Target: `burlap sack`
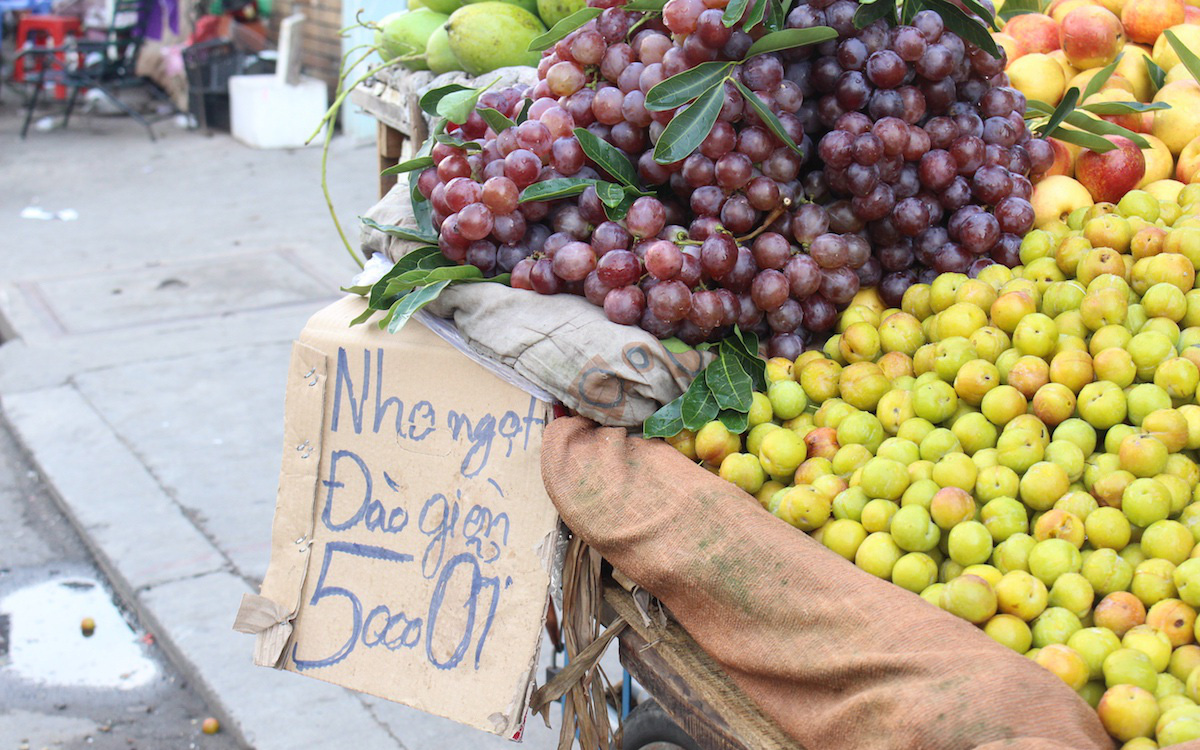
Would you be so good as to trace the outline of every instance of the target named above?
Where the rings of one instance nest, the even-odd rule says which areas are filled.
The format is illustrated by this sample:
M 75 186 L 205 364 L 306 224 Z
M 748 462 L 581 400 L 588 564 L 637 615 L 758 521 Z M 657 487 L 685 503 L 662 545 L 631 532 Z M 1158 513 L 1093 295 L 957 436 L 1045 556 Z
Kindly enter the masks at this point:
M 977 628 L 860 569 L 762 509 L 753 497 L 697 466 L 660 440 L 648 441 L 576 418 L 555 419 L 545 432 L 542 459 L 545 486 L 566 523 L 623 573 L 659 598 L 694 639 L 766 713 L 809 750 L 865 750 L 875 748 L 926 750 L 1054 750 L 1115 748 L 1092 709 L 1054 675 L 988 638 Z M 1200 741 L 1177 745 L 1178 749 L 1200 750 Z
M 495 284 L 468 284 L 449 287 L 424 309 L 439 317 L 452 319 L 472 350 L 512 368 L 580 414 L 607 425 L 640 428 L 641 422 L 659 408 L 680 395 L 713 355 L 695 351 L 674 354 L 642 329 L 610 322 L 601 309 L 582 298 L 567 294 L 548 296 Z M 415 227 L 406 186 L 396 186 L 366 216 L 382 224 Z M 363 227 L 363 253 L 383 253 L 394 261 L 419 245 Z

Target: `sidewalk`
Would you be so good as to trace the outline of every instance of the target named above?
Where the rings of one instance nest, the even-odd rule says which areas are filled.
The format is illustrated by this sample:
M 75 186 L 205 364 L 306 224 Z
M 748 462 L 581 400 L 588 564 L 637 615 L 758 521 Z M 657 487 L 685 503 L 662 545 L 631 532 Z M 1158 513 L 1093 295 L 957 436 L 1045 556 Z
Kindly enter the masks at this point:
M 116 588 L 183 671 L 220 713 L 226 729 L 257 750 L 338 747 L 387 750 L 510 748 L 510 742 L 399 706 L 292 674 L 251 666 L 253 639 L 230 629 L 241 595 L 256 590 L 266 568 L 282 437 L 283 384 L 292 340 L 312 313 L 332 301 L 355 270 L 334 232 L 319 187 L 320 150 L 254 151 L 221 134 L 213 137 L 160 124 L 153 144 L 137 124 L 121 119 L 73 120 L 70 131 L 33 132 L 20 142 L 16 107 L 0 106 L 0 372 L 0 408 Z M 330 157 L 330 184 L 348 234 L 357 239 L 357 216 L 375 202 L 375 148 L 337 141 Z M 558 736 L 535 717 L 528 722 L 525 748 L 556 748 Z M 74 221 L 21 219 L 26 207 L 79 213 Z

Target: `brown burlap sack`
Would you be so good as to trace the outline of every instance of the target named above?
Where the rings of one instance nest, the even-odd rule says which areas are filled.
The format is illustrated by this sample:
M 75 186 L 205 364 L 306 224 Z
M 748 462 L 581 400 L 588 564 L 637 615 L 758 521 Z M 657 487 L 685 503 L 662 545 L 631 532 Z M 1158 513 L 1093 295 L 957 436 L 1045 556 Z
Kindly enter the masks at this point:
M 648 441 L 577 418 L 555 419 L 545 432 L 542 458 L 545 486 L 567 525 L 634 581 L 659 598 L 694 639 L 766 713 L 809 750 L 862 750 L 874 748 L 925 750 L 1068 750 L 1110 750 L 1115 746 L 1088 705 L 1054 675 L 988 638 L 977 628 L 860 569 L 762 509 L 753 497 L 697 466 L 661 440 Z M 1200 750 L 1200 741 L 1176 747 Z

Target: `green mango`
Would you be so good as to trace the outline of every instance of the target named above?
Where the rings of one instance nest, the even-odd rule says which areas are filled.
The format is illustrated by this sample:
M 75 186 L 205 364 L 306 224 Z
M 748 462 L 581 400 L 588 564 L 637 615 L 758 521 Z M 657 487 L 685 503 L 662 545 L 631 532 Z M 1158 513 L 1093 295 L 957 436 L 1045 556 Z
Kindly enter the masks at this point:
M 536 0 L 537 12 L 547 27 L 551 27 L 564 18 L 586 7 L 586 0 Z
M 539 5 L 538 0 L 499 0 L 497 1 L 510 3 L 522 8 L 532 14 L 537 15 L 539 14 Z M 473 3 L 482 2 L 486 0 L 466 0 L 467 3 Z
M 407 5 L 407 10 L 414 10 L 429 7 L 425 0 L 408 0 Z
M 466 3 L 462 0 L 421 0 L 427 7 L 440 13 L 449 15 Z
M 528 45 L 534 38 L 546 32 L 546 28 L 535 15 L 514 4 L 490 0 L 464 6 L 451 15 L 446 25 L 451 50 L 467 73 L 478 76 L 501 67 L 521 65 L 536 66 L 542 54 L 528 51 Z
M 425 8 L 392 14 L 379 21 L 380 29 L 376 32 L 375 44 L 384 60 L 390 60 L 397 57 L 407 57 L 422 56 L 402 63 L 411 70 L 424 70 L 429 68 L 423 58 L 429 38 L 434 32 L 448 21 L 448 16 Z
M 444 26 L 438 28 L 430 37 L 426 49 L 426 62 L 433 73 L 439 75 L 447 72 L 461 70 L 461 66 L 450 48 L 448 33 Z

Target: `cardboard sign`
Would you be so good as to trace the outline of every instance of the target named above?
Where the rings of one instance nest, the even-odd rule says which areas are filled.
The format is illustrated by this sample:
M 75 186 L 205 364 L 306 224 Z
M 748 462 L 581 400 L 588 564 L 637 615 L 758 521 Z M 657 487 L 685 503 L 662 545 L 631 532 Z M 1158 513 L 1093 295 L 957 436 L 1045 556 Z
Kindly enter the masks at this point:
M 519 736 L 536 666 L 558 533 L 558 516 L 543 487 L 540 468 L 541 434 L 550 415 L 549 404 L 469 358 L 415 319 L 394 335 L 370 325 L 348 326 L 366 307 L 362 299 L 346 298 L 313 316 L 294 347 L 287 388 L 284 457 L 272 537 L 272 557 L 260 596 L 244 600 L 236 629 L 258 633 L 255 661 L 403 703 L 505 737 Z

